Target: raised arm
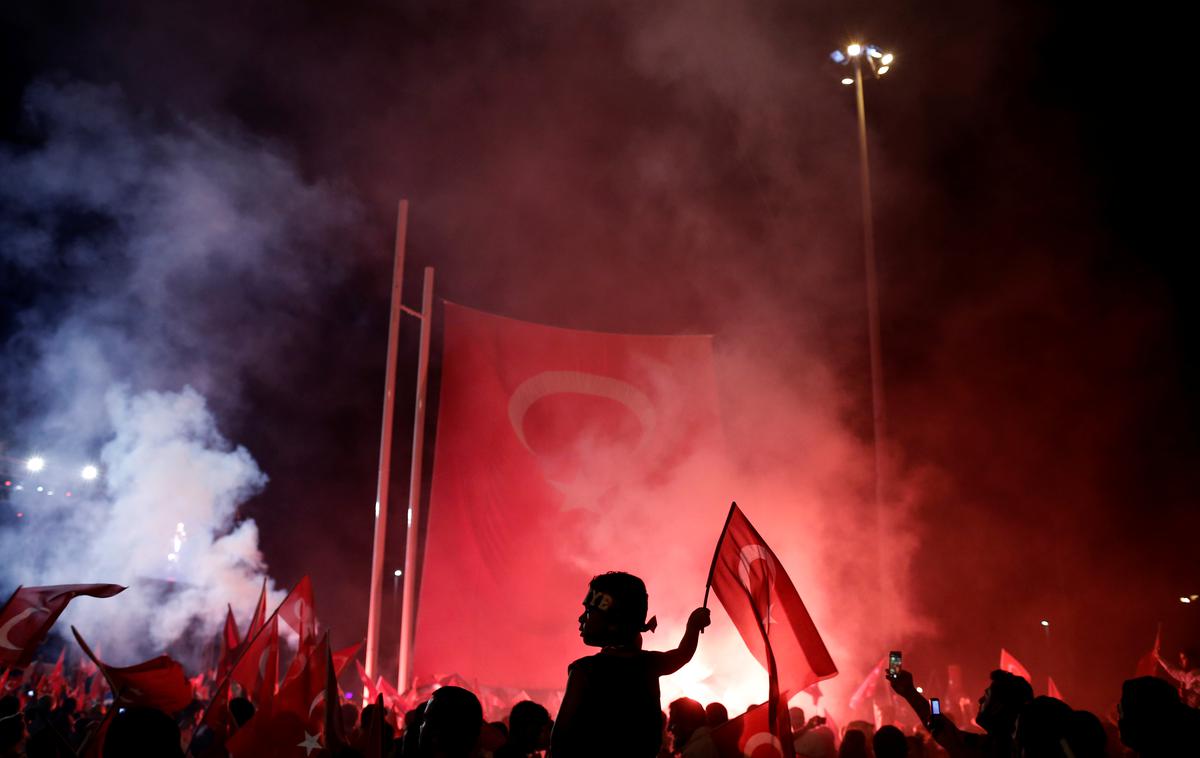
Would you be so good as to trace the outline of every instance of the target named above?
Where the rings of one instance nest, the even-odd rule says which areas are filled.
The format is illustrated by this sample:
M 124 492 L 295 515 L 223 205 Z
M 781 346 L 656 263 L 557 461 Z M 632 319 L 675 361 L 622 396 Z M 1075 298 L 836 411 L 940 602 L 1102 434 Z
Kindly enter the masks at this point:
M 684 635 L 676 649 L 663 653 L 663 667 L 661 674 L 665 675 L 673 673 L 689 662 L 696 652 L 700 631 L 710 625 L 711 621 L 709 609 L 701 607 L 693 611 L 689 617 Z
M 894 692 L 903 698 L 910 706 L 921 722 L 930 732 L 935 741 L 953 758 L 963 758 L 975 755 L 964 742 L 961 731 L 952 723 L 941 718 L 933 729 L 929 729 L 931 712 L 929 703 L 922 694 L 917 691 L 911 672 L 901 669 L 894 678 L 889 678 L 889 682 Z

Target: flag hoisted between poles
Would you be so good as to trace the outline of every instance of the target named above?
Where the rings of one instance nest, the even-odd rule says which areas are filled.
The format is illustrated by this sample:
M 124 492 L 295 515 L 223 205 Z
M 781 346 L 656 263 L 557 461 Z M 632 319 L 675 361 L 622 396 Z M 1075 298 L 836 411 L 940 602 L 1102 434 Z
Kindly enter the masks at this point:
M 707 335 L 637 335 L 565 329 L 502 317 L 446 302 L 440 317 L 445 328 L 433 476 L 421 570 L 406 571 L 405 608 L 416 610 L 412 673 L 425 683 L 454 673 L 478 685 L 528 690 L 561 688 L 565 663 L 582 654 L 576 621 L 582 596 L 592 575 L 618 569 L 645 573 L 651 587 L 664 562 L 663 505 L 647 496 L 671 485 L 671 496 L 697 521 L 720 518 L 725 508 L 702 495 L 701 487 L 716 481 L 718 463 L 699 473 L 696 456 L 716 460 L 723 452 L 712 358 L 712 338 Z M 671 551 L 696 560 L 695 571 L 702 571 L 708 537 L 693 529 L 684 540 L 673 536 Z M 709 479 L 679 495 L 701 473 Z M 652 590 L 651 599 L 660 610 L 665 601 Z M 419 590 L 409 593 L 408 581 L 419 581 Z

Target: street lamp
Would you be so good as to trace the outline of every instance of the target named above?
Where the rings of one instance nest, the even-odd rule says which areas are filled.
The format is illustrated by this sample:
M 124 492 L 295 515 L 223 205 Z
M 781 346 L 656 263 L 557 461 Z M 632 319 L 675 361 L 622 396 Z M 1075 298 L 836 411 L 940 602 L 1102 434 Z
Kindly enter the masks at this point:
M 894 53 L 884 51 L 874 45 L 855 42 L 846 46 L 845 50 L 835 50 L 829 55 L 834 62 L 852 68 L 853 76 L 843 77 L 842 84 L 855 86 L 857 111 L 863 244 L 864 251 L 870 361 L 875 479 L 875 498 L 877 547 L 882 548 L 884 537 L 883 513 L 886 489 L 884 451 L 886 427 L 880 335 L 876 255 L 875 251 L 863 79 L 866 71 L 878 79 L 890 71 L 895 59 Z M 877 549 L 881 587 L 885 574 L 882 551 Z
M 26 462 L 26 469 L 32 472 L 39 472 L 43 470 L 45 466 L 45 459 L 38 455 L 33 455 Z

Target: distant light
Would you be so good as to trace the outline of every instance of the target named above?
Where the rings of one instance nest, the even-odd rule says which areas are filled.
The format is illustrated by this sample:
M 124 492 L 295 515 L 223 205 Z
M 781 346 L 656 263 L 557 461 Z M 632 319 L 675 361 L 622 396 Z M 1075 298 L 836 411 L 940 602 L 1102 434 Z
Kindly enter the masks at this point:
M 836 63 L 840 64 L 844 64 L 847 60 L 845 54 L 840 50 L 835 50 L 830 54 L 830 58 Z
M 916 686 L 916 691 L 923 694 L 923 688 L 919 686 L 917 688 Z
M 882 57 L 883 53 L 874 47 L 868 47 L 868 54 L 872 57 L 877 58 L 877 59 Z
M 398 577 L 402 576 L 402 572 L 403 573 L 401 569 L 396 569 L 394 572 L 394 577 Z
M 11 480 L 5 480 L 4 485 L 7 487 L 11 486 L 12 484 Z
M 847 77 L 842 79 L 841 82 L 844 85 L 850 85 L 854 83 L 854 79 L 852 78 Z
M 878 73 L 880 75 L 884 75 L 890 70 L 890 66 L 886 65 L 879 66 Z
M 1196 600 L 1200 599 L 1200 595 L 1199 595 L 1194 594 L 1189 596 L 1192 601 L 1196 601 Z
M 40 485 L 36 487 L 36 491 L 38 492 L 42 492 L 44 491 L 44 487 Z
M 23 485 L 19 484 L 17 484 L 14 489 L 19 491 L 24 489 Z
M 346 692 L 345 695 L 345 699 L 348 700 L 352 700 L 354 696 L 352 692 Z
M 1041 620 L 1040 624 L 1044 627 L 1048 628 L 1050 624 L 1048 620 Z
M 65 493 L 65 497 L 70 497 L 72 496 L 72 492 L 70 491 L 66 491 Z
M 81 471 L 81 477 L 85 480 L 90 481 L 96 479 L 99 473 L 98 467 L 90 464 L 83 467 Z
M 26 468 L 32 472 L 38 472 L 44 469 L 45 465 L 45 459 L 36 455 L 29 458 L 26 463 Z
M 881 62 L 884 65 L 890 65 L 894 59 L 894 54 L 888 53 L 882 57 Z
M 853 43 L 848 46 L 846 50 L 847 54 L 851 57 L 859 56 L 862 52 L 862 46 L 857 43 Z
M 49 490 L 45 493 L 49 496 L 53 496 L 54 495 L 54 491 L 53 490 Z
M 1191 602 L 1191 598 L 1187 596 L 1182 596 L 1184 597 L 1180 597 L 1180 602 L 1186 604 L 1192 603 Z
M 17 518 L 23 518 L 24 514 L 23 512 L 17 512 L 16 515 Z

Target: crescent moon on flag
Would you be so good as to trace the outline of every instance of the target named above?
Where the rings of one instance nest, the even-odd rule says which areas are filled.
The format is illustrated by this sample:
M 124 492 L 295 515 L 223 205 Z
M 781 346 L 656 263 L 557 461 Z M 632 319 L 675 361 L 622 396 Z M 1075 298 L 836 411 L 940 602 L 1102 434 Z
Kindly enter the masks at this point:
M 517 437 L 527 450 L 534 452 L 528 442 L 523 428 L 524 418 L 530 407 L 538 400 L 551 395 L 572 393 L 611 399 L 623 405 L 631 411 L 638 420 L 643 430 L 636 449 L 641 450 L 649 440 L 656 426 L 656 414 L 653 403 L 641 390 L 626 382 L 617 379 L 579 371 L 545 371 L 522 382 L 511 395 L 508 408 L 509 419 Z
M 754 735 L 747 741 L 743 750 L 743 758 L 751 758 L 758 748 L 769 745 L 778 752 L 781 757 L 783 754 L 782 745 L 778 737 L 768 732 L 759 732 Z
M 12 644 L 8 637 L 9 632 L 18 624 L 36 612 L 48 612 L 48 609 L 37 607 L 28 607 L 17 614 L 7 621 L 0 629 L 0 647 L 12 650 L 21 650 L 22 648 Z
M 750 570 L 754 562 L 760 560 L 765 563 L 769 583 L 773 584 L 776 573 L 776 567 L 772 556 L 765 546 L 760 544 L 754 544 L 743 547 L 739 554 L 738 574 L 743 587 L 753 594 L 753 589 L 750 585 Z
M 325 697 L 325 693 L 323 689 L 316 696 L 313 700 L 307 713 L 311 716 L 315 709 Z

